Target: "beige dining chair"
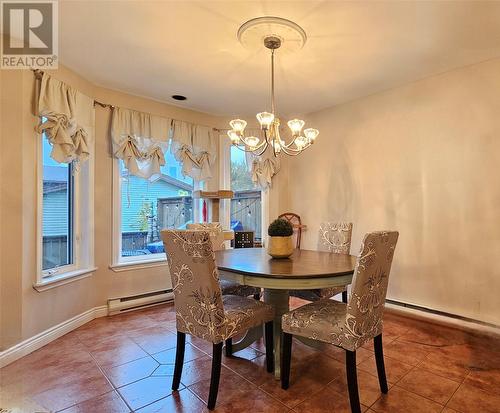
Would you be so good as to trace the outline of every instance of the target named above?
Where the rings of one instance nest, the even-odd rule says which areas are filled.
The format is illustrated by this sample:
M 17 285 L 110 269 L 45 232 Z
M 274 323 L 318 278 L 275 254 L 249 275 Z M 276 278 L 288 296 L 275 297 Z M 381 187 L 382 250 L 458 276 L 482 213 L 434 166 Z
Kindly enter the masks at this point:
M 204 230 L 209 232 L 214 251 L 225 250 L 225 242 L 223 229 L 220 223 L 216 222 L 211 223 L 195 223 L 187 224 L 187 229 L 192 230 Z M 221 279 L 220 282 L 223 295 L 237 295 L 246 297 L 249 296 L 253 296 L 256 300 L 260 299 L 261 290 L 259 288 L 243 285 L 227 280 Z M 226 354 L 231 355 L 230 345 L 226 346 Z
M 356 350 L 365 344 L 368 340 L 373 339 L 379 383 L 382 393 L 387 393 L 388 389 L 386 379 L 382 344 L 383 314 L 390 271 L 399 232 L 373 232 L 365 235 L 356 264 L 348 304 L 332 300 L 322 300 L 305 305 L 287 313 L 282 316 L 283 341 L 281 363 L 281 387 L 286 390 L 289 386 L 292 340 L 293 335 L 304 337 L 335 345 L 345 350 L 348 389 L 351 409 L 352 413 L 361 413 L 358 390 L 356 363 Z
M 172 390 L 178 390 L 181 378 L 184 359 L 186 333 L 211 342 L 213 347 L 210 388 L 207 406 L 210 410 L 215 408 L 220 376 L 223 341 L 265 323 L 266 359 L 267 372 L 274 371 L 273 345 L 273 326 L 274 310 L 272 306 L 251 298 L 234 295 L 222 295 L 212 244 L 209 232 L 197 230 L 162 230 L 161 235 L 165 249 L 173 287 L 177 334 L 177 345 Z
M 350 254 L 351 239 L 353 224 L 341 222 L 336 223 L 328 222 L 320 223 L 318 238 L 318 250 L 341 254 Z M 307 290 L 291 290 L 289 295 L 313 302 L 323 299 L 332 297 L 338 294 L 342 293 L 342 301 L 347 304 L 347 286 Z

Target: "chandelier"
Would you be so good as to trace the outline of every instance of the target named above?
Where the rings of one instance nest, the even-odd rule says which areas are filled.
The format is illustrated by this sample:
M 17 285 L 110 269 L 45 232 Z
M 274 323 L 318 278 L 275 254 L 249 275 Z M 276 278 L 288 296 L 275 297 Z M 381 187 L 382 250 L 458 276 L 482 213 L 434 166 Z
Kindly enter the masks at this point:
M 275 158 L 281 153 L 292 156 L 298 155 L 313 144 L 319 133 L 318 129 L 309 128 L 303 129 L 305 122 L 299 119 L 288 120 L 287 124 L 291 132 L 291 139 L 288 143 L 283 140 L 280 135 L 280 127 L 281 121 L 276 115 L 275 98 L 274 87 L 275 83 L 274 76 L 274 59 L 275 51 L 280 47 L 282 42 L 280 37 L 271 35 L 264 38 L 264 46 L 271 51 L 271 112 L 262 112 L 257 114 L 256 117 L 260 125 L 260 136 L 245 136 L 245 130 L 247 123 L 244 119 L 234 119 L 229 122 L 231 129 L 227 133 L 233 145 L 245 152 L 251 152 L 256 156 L 260 156 L 264 154 L 269 147 L 271 147 Z

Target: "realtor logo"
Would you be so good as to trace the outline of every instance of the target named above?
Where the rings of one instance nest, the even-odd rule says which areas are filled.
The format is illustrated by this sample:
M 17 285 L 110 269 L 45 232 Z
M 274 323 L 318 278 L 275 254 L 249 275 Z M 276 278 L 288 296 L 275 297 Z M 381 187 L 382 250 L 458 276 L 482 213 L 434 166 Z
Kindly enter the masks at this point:
M 54 1 L 33 1 L 29 2 L 17 1 L 1 1 L 2 44 L 1 57 L 1 69 L 40 69 L 49 68 L 53 69 L 57 68 L 58 40 L 57 32 L 58 12 L 58 2 Z

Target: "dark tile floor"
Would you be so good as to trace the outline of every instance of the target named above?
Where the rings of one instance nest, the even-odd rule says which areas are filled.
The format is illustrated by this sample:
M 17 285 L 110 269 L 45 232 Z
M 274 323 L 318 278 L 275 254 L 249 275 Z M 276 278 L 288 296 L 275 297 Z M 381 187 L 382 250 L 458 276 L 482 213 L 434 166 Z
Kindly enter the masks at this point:
M 211 359 L 211 345 L 198 339 L 190 339 L 187 348 L 180 392 L 170 390 L 175 352 L 175 316 L 171 304 L 118 316 L 96 319 L 33 353 L 0 370 L 0 412 L 35 412 L 62 411 L 66 413 L 161 412 L 206 412 L 205 404 L 208 394 Z M 384 331 L 384 348 L 390 389 L 388 395 L 380 395 L 371 343 L 358 350 L 358 369 L 361 403 L 365 412 L 480 413 L 500 412 L 500 339 L 480 336 L 386 313 Z M 256 342 L 254 346 L 238 353 L 232 358 L 224 358 L 216 412 L 296 412 L 303 413 L 326 412 L 349 412 L 343 351 L 329 345 L 319 352 L 294 341 L 291 382 L 288 392 L 281 390 L 279 383 L 265 371 L 262 342 Z

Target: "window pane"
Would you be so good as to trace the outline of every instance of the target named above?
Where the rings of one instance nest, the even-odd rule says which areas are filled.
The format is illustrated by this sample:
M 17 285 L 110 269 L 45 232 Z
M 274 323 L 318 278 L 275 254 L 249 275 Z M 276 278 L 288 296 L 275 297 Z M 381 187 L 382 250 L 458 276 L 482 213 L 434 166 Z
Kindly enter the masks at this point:
M 43 194 L 42 207 L 43 211 L 42 224 L 42 269 L 46 270 L 73 263 L 72 230 L 73 186 L 72 169 L 71 165 L 57 163 L 49 156 L 52 149 L 44 133 L 42 136 L 43 145 L 42 149 L 43 165 Z
M 160 231 L 165 228 L 185 228 L 187 223 L 193 222 L 193 207 L 192 202 L 193 180 L 189 177 L 183 177 L 180 164 L 171 153 L 165 153 L 166 165 L 161 168 L 162 175 L 153 182 L 129 174 L 120 160 L 121 184 L 121 205 L 122 257 L 131 256 L 140 256 L 164 252 L 163 244 L 160 238 Z
M 231 228 L 236 231 L 253 231 L 256 240 L 261 240 L 261 192 L 254 184 L 251 179 L 251 176 L 248 170 L 245 153 L 234 146 L 231 146 L 231 188 L 235 193 L 234 197 L 231 201 Z

